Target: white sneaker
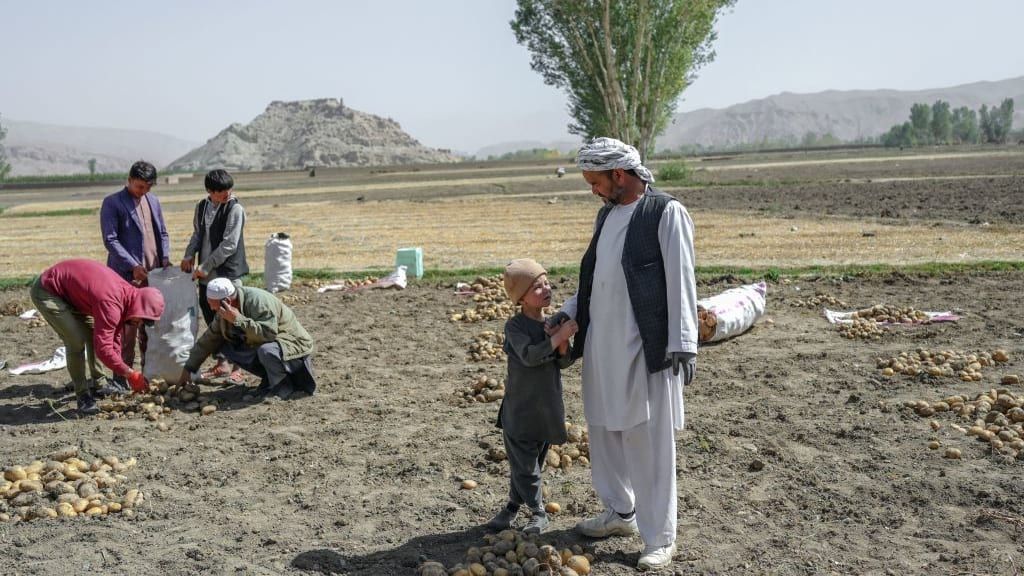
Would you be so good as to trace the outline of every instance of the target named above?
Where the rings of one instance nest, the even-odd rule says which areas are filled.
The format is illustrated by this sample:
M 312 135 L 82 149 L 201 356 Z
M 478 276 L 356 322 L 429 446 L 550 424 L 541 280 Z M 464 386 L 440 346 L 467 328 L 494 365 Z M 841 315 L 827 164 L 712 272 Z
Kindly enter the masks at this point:
M 630 536 L 638 533 L 635 515 L 631 519 L 627 520 L 622 519 L 614 510 L 608 508 L 598 516 L 581 521 L 575 527 L 576 531 L 582 534 L 590 537 L 599 538 L 615 535 L 626 536 Z
M 645 547 L 638 562 L 638 570 L 652 570 L 666 567 L 671 564 L 674 555 L 676 551 L 675 543 L 661 547 Z

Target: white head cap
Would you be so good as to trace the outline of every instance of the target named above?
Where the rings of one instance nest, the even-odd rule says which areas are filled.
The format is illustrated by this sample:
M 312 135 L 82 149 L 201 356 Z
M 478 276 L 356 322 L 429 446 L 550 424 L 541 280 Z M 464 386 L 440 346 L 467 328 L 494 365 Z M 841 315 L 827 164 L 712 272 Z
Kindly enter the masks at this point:
M 207 284 L 207 298 L 215 300 L 221 300 L 232 297 L 236 291 L 234 284 L 229 279 L 220 277 L 222 278 L 216 278 Z

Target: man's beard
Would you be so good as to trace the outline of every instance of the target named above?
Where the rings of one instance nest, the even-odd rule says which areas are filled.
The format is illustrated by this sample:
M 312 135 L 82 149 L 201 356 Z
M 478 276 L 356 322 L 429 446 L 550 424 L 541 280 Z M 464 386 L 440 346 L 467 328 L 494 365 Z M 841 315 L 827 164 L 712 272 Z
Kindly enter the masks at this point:
M 622 198 L 626 193 L 625 187 L 614 187 L 611 194 L 606 198 L 606 202 L 612 205 L 620 205 Z

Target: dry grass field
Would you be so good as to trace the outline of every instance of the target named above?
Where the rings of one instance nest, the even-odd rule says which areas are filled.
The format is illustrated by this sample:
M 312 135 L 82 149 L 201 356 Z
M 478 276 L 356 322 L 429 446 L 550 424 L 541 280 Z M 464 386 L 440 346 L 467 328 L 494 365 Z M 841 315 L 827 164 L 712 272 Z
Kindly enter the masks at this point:
M 575 265 L 589 237 L 598 204 L 577 175 L 555 179 L 548 164 L 411 170 L 374 173 L 335 171 L 314 182 L 293 173 L 239 175 L 238 195 L 249 211 L 246 232 L 253 270 L 262 270 L 262 243 L 272 232 L 286 231 L 294 238 L 296 268 L 353 271 L 388 268 L 398 247 L 421 246 L 429 269 L 454 269 L 501 265 L 514 255 L 529 255 L 550 265 Z M 911 157 L 818 157 L 796 160 L 786 156 L 772 161 L 709 163 L 687 187 L 668 186 L 689 208 L 696 225 L 697 250 L 700 266 L 797 267 L 812 265 L 955 263 L 1018 259 L 1024 240 L 1024 229 L 1011 219 L 970 223 L 970 218 L 901 219 L 883 216 L 890 203 L 882 197 L 875 213 L 801 213 L 801 200 L 785 205 L 790 188 L 840 186 L 839 190 L 821 190 L 820 195 L 870 199 L 870 186 L 960 184 L 948 176 L 915 176 L 910 180 L 895 179 L 905 165 L 948 165 L 960 162 L 970 181 L 996 180 L 1011 188 L 1017 185 L 1024 153 L 995 152 L 918 155 Z M 58 189 L 12 194 L 18 201 L 0 216 L 0 268 L 5 276 L 30 276 L 58 259 L 75 256 L 103 259 L 105 252 L 99 240 L 97 209 L 104 190 L 78 191 L 79 200 Z M 191 231 L 192 204 L 202 196 L 197 179 L 155 189 L 165 207 L 174 261 L 179 261 Z M 745 206 L 725 197 L 745 189 L 774 202 L 776 208 L 766 211 L 753 201 Z M 770 179 L 788 171 L 802 175 L 798 185 Z M 1002 162 L 1001 175 L 969 176 L 975 162 L 989 172 L 998 169 Z M 866 165 L 878 173 L 869 185 L 862 177 Z M 751 174 L 768 173 L 768 180 L 748 185 Z M 860 181 L 843 183 L 849 170 L 856 171 Z M 817 180 L 806 180 L 805 170 L 818 170 Z M 711 185 L 700 182 L 704 174 L 715 179 Z M 725 172 L 737 175 L 734 180 L 721 180 Z

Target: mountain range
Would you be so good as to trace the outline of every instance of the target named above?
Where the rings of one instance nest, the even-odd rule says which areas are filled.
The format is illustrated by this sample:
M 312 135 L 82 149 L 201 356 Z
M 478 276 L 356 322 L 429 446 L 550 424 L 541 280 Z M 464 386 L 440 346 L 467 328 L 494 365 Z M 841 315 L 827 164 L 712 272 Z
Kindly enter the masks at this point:
M 273 102 L 249 124 L 232 124 L 203 144 L 149 131 L 65 126 L 1 119 L 8 132 L 4 144 L 14 175 L 87 173 L 89 159 L 95 159 L 98 172 L 124 172 L 136 159 L 146 159 L 159 166 L 182 170 L 200 170 L 215 166 L 238 170 L 298 168 L 309 166 L 355 166 L 458 161 L 458 157 L 450 151 L 423 146 L 393 120 L 350 109 L 339 99 L 330 98 L 292 102 Z M 954 108 L 964 106 L 976 110 L 982 105 L 996 106 L 1005 98 L 1013 98 L 1017 104 L 1014 120 L 1015 129 L 1024 126 L 1024 76 L 998 81 L 986 81 L 926 90 L 834 90 L 805 94 L 787 92 L 718 109 L 706 108 L 677 114 L 655 145 L 660 152 L 697 144 L 707 147 L 726 147 L 738 144 L 796 142 L 810 132 L 819 136 L 830 134 L 843 142 L 878 136 L 909 118 L 910 105 L 945 100 Z M 555 141 L 527 141 L 501 142 L 479 149 L 474 156 L 483 159 L 513 151 L 537 148 L 556 149 L 569 154 L 579 145 L 563 138 Z

